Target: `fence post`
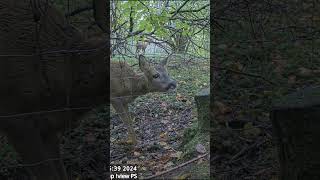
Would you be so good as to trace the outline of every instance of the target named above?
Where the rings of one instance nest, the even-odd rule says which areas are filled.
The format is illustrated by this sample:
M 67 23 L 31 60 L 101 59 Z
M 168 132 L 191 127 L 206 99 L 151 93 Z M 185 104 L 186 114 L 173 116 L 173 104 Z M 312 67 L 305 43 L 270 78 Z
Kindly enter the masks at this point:
M 320 179 L 320 145 L 319 141 L 320 137 L 320 87 L 309 87 L 283 97 L 275 102 L 271 114 L 271 119 L 275 137 L 278 148 L 279 158 L 280 164 L 279 179 L 284 180 L 305 180 Z
M 205 88 L 205 89 L 200 90 L 196 96 L 195 97 L 195 101 L 197 106 L 198 116 L 198 124 L 199 130 L 205 130 L 210 128 L 210 117 L 209 113 L 210 95 L 210 90 L 209 88 Z

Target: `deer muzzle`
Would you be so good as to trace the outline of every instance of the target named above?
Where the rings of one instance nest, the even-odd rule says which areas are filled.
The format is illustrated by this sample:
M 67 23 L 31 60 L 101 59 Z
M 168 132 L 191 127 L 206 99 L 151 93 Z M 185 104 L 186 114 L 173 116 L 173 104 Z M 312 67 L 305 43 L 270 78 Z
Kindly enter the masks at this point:
M 166 89 L 168 91 L 174 91 L 176 89 L 177 85 L 176 81 L 172 80 L 173 81 L 169 83 Z

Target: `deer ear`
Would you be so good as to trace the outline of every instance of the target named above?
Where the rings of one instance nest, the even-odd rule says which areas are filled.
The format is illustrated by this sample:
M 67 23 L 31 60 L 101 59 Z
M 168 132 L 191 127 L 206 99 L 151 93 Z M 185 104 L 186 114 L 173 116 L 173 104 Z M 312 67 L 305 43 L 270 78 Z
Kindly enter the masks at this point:
M 165 58 L 165 59 L 161 61 L 161 65 L 164 66 L 167 64 L 168 58 Z
M 166 65 L 168 60 L 173 54 L 172 52 L 171 54 L 169 54 L 166 58 L 161 61 L 161 65 L 164 66 Z
M 141 70 L 145 70 L 147 65 L 146 59 L 143 55 L 139 55 L 139 66 Z

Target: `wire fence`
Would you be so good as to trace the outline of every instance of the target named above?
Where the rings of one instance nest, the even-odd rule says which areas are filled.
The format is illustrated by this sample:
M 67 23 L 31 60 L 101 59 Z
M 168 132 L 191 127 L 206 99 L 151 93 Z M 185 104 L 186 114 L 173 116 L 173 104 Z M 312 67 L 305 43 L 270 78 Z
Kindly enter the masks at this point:
M 1 124 L 0 129 L 13 139 L 17 135 L 13 133 L 19 128 L 22 132 L 15 132 L 23 134 L 31 147 L 35 144 L 40 143 L 35 139 L 30 139 L 28 132 L 24 132 L 22 120 L 30 124 L 25 127 L 26 130 L 33 130 L 38 132 L 40 136 L 47 133 L 53 128 L 49 125 L 42 127 L 35 127 L 37 123 L 44 125 L 46 121 L 50 121 L 46 117 L 54 118 L 53 126 L 59 126 L 57 130 L 53 130 L 52 134 L 59 131 L 72 130 L 68 125 L 70 121 L 77 121 L 71 118 L 77 113 L 81 113 L 91 111 L 97 113 L 94 109 L 97 105 L 101 104 L 102 98 L 109 96 L 107 88 L 108 76 L 102 77 L 96 73 L 107 72 L 107 64 L 109 61 L 105 59 L 109 46 L 109 41 L 104 37 L 95 42 L 86 41 L 81 37 L 82 33 L 77 29 L 71 26 L 73 20 L 71 18 L 65 19 L 63 12 L 54 8 L 58 4 L 54 4 L 50 1 L 39 1 L 35 0 L 25 1 L 13 1 L 6 0 L 0 2 L 0 23 L 1 41 L 0 54 L 1 60 L 0 64 L 2 69 L 0 82 L 4 85 L 0 90 L 2 94 L 0 121 Z M 6 174 L 10 176 L 9 170 L 15 172 L 22 172 L 21 176 L 24 176 L 23 171 L 19 171 L 19 168 L 34 167 L 53 161 L 62 160 L 71 160 L 79 162 L 87 157 L 81 152 L 77 155 L 43 159 L 37 162 L 20 164 L 16 162 L 3 162 L 1 159 L 0 177 L 6 178 Z M 58 8 L 64 5 L 67 9 L 66 14 L 70 14 L 71 9 L 77 9 L 75 1 L 67 0 L 69 1 L 59 3 Z M 2 144 L 1 150 L 4 156 L 11 151 L 6 150 L 8 147 Z M 72 89 L 73 84 L 77 86 L 76 90 L 82 91 L 84 96 L 79 96 L 79 92 Z M 87 25 L 91 25 L 94 18 L 86 19 Z M 85 129 L 80 127 L 80 134 L 85 134 Z M 82 137 L 82 144 L 85 144 L 85 137 Z M 105 176 L 107 169 L 104 167 L 105 171 L 101 176 Z M 57 124 L 66 118 L 65 123 Z M 33 155 L 41 157 L 44 154 L 35 154 Z M 92 92 L 95 87 L 100 90 Z M 94 80 L 96 84 L 89 82 Z M 57 112 L 61 115 L 56 117 Z M 73 81 L 79 81 L 77 84 Z M 95 100 L 100 97 L 101 100 Z M 99 83 L 97 79 L 101 79 Z M 46 128 L 48 132 L 44 132 Z M 7 165 L 12 163 L 15 165 Z M 44 147 L 37 147 L 40 149 Z M 104 166 L 108 164 L 107 161 Z
M 79 10 L 82 1 L 70 0 L 65 2 L 51 1 L 43 1 L 31 0 L 34 4 L 24 1 L 19 1 L 19 6 L 13 7 L 13 11 L 9 11 L 11 5 L 9 0 L 0 2 L 0 30 L 1 34 L 0 39 L 4 44 L 0 49 L 1 67 L 8 67 L 0 79 L 8 85 L 8 89 L 0 91 L 9 94 L 17 93 L 18 95 L 10 100 L 11 96 L 4 99 L 10 102 L 2 106 L 8 105 L 8 109 L 13 108 L 11 112 L 7 113 L 2 111 L 0 115 L 0 123 L 7 122 L 10 120 L 11 125 L 20 126 L 13 121 L 18 123 L 22 119 L 32 122 L 38 121 L 33 118 L 39 119 L 43 116 L 50 116 L 56 113 L 63 113 L 83 111 L 88 111 L 94 109 L 97 103 L 80 102 L 78 106 L 74 107 L 79 102 L 74 99 L 79 97 L 79 92 L 73 91 L 72 86 L 75 80 L 81 81 L 78 89 L 84 89 L 85 95 L 89 96 L 89 101 L 97 98 L 95 90 L 105 86 L 98 83 L 107 83 L 106 78 L 99 77 L 105 68 L 101 67 L 110 62 L 104 58 L 106 52 L 110 42 L 103 41 L 103 37 L 98 42 L 87 45 L 81 40 L 86 39 L 85 35 L 76 28 L 70 26 L 70 24 L 77 27 L 92 30 L 93 35 L 97 30 L 93 27 L 93 20 L 91 13 L 85 14 L 80 20 L 72 16 L 84 10 L 93 9 L 90 7 L 86 7 Z M 208 31 L 203 35 L 202 44 L 199 45 L 191 40 L 188 49 L 182 53 L 173 54 L 169 47 L 165 43 L 154 41 L 146 49 L 146 56 L 148 60 L 152 59 L 155 66 L 154 70 L 159 71 L 156 67 L 160 61 L 166 58 L 171 54 L 168 65 L 171 69 L 178 68 L 182 64 L 193 64 L 191 68 L 195 68 L 198 62 L 203 61 L 208 61 L 209 57 L 209 50 Z M 66 156 L 59 158 L 48 158 L 34 163 L 20 164 L 16 162 L 12 165 L 8 162 L 0 162 L 5 166 L 1 166 L 0 171 L 5 173 L 9 169 L 23 168 L 42 165 L 50 161 L 65 160 L 70 160 L 79 162 L 86 158 L 86 154 L 80 150 L 80 153 L 72 156 Z M 122 62 L 127 62 L 126 57 L 134 58 L 135 64 L 138 64 L 136 52 L 136 42 L 131 39 L 129 44 L 128 42 L 120 43 L 116 42 L 111 44 L 112 55 L 122 60 Z M 115 99 L 132 98 L 136 97 L 134 86 L 131 86 L 128 94 L 115 97 L 110 97 L 111 101 Z M 60 91 L 55 94 L 56 99 L 52 98 L 46 99 L 36 93 L 45 93 L 44 97 L 50 96 L 51 92 L 56 93 L 53 91 Z M 123 76 L 119 78 L 122 80 L 137 79 L 137 73 L 132 76 Z M 64 9 L 65 14 L 52 11 L 52 6 L 56 6 L 59 10 Z M 85 127 L 80 126 L 79 130 L 81 135 L 86 135 Z M 205 49 L 208 53 L 197 54 L 199 47 Z M 40 107 L 45 100 L 51 100 L 50 104 L 45 104 L 44 107 Z M 7 82 L 6 78 L 10 77 L 18 82 Z M 83 136 L 80 144 L 84 144 L 88 141 Z M 18 88 L 24 85 L 22 92 L 13 89 Z M 104 89 L 99 89 L 98 94 L 103 94 Z M 24 93 L 28 96 L 26 98 L 19 96 Z M 71 134 L 66 134 L 67 138 L 71 138 Z M 14 108 L 16 102 L 20 107 Z M 91 79 L 93 82 L 99 84 L 90 84 Z M 43 88 L 40 92 L 36 88 Z M 35 87 L 30 87 L 33 85 L 27 83 L 33 83 Z M 40 20 L 36 17 L 40 15 Z M 95 70 L 100 71 L 95 74 Z M 95 96 L 91 100 L 90 96 Z M 86 103 L 86 107 L 81 105 Z M 48 120 L 43 117 L 43 121 Z M 98 115 L 98 112 L 92 111 Z M 57 79 L 49 79 L 54 77 Z M 42 83 L 46 85 L 38 85 Z

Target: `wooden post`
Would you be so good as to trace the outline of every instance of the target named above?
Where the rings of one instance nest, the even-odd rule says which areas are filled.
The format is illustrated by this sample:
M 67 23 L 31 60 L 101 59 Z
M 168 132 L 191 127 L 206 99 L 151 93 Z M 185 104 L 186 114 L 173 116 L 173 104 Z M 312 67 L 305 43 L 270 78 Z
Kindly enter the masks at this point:
M 210 89 L 208 88 L 204 89 L 203 89 L 200 91 L 198 93 L 195 97 L 196 105 L 197 105 L 198 117 L 198 126 L 200 130 L 210 129 L 209 105 L 210 103 Z
M 309 87 L 283 97 L 275 102 L 271 114 L 271 119 L 275 137 L 278 147 L 279 158 L 280 164 L 279 179 L 284 180 L 311 180 L 320 179 L 320 87 Z

